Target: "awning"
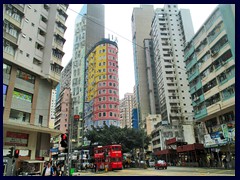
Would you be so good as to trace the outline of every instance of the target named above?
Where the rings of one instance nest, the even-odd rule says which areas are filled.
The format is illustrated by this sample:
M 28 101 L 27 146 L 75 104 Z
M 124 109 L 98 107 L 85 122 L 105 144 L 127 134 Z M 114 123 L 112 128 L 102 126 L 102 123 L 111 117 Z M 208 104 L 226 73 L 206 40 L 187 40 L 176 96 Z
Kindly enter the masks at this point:
M 3 122 L 3 128 L 8 128 L 20 130 L 34 132 L 38 132 L 42 133 L 51 134 L 51 136 L 57 136 L 63 133 L 62 131 L 48 128 L 47 127 L 37 126 L 28 124 L 24 124 L 9 122 Z
M 154 152 L 155 155 L 161 155 L 174 153 L 177 151 L 173 149 L 166 149 L 164 150 Z
M 22 162 L 33 163 L 45 163 L 45 161 L 35 160 L 21 160 Z
M 197 150 L 203 150 L 204 148 L 203 144 L 193 143 L 195 144 L 190 144 L 177 147 L 177 151 L 178 153 L 181 152 L 185 152 Z

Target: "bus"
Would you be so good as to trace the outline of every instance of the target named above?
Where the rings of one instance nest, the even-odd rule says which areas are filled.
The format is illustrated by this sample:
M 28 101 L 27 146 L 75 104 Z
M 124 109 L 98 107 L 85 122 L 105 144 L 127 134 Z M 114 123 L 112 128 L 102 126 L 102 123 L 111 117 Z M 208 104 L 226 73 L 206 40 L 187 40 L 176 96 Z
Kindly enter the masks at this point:
M 115 170 L 121 170 L 122 168 L 122 149 L 121 145 L 115 144 L 116 145 L 99 146 L 94 148 L 94 157 L 95 163 L 97 166 L 97 170 L 102 170 L 106 169 L 110 171 Z

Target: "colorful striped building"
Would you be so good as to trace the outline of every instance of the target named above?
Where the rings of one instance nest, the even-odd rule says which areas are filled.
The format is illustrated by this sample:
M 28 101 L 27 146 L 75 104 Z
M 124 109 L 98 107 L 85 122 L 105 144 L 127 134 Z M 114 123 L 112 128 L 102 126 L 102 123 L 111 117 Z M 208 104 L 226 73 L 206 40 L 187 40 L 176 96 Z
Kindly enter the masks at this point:
M 103 39 L 94 46 L 89 52 L 86 56 L 86 64 L 85 95 L 85 126 L 86 130 L 90 129 L 91 125 L 98 126 L 102 127 L 105 123 L 108 126 L 113 125 L 120 126 L 119 107 L 119 92 L 118 69 L 118 48 L 117 43 L 108 39 Z

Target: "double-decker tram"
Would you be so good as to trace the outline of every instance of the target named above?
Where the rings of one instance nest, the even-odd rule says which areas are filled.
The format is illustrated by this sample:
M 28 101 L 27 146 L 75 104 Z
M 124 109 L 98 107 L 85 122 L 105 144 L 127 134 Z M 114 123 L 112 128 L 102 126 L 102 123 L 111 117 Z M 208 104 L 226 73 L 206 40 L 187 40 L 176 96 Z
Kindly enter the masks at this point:
M 95 162 L 97 166 L 97 170 L 107 170 L 105 169 L 109 170 L 109 171 L 122 169 L 122 149 L 121 145 L 115 144 L 116 145 L 99 146 L 94 148 L 94 156 Z

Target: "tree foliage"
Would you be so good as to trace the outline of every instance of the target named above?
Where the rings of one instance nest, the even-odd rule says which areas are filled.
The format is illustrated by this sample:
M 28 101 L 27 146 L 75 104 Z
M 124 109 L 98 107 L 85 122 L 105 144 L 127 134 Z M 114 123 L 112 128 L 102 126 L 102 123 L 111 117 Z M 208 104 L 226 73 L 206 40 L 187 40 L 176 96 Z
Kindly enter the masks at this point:
M 147 135 L 145 131 L 141 129 L 135 129 L 124 127 L 126 128 L 122 128 L 115 126 L 111 125 L 109 126 L 105 125 L 101 128 L 96 126 L 96 128 L 92 126 L 92 130 L 87 131 L 86 136 L 87 139 L 91 141 L 91 144 L 97 143 L 102 146 L 106 145 L 115 144 L 121 144 L 123 152 L 129 152 L 134 149 L 139 148 L 143 148 L 147 149 L 147 148 L 150 143 L 151 138 Z

